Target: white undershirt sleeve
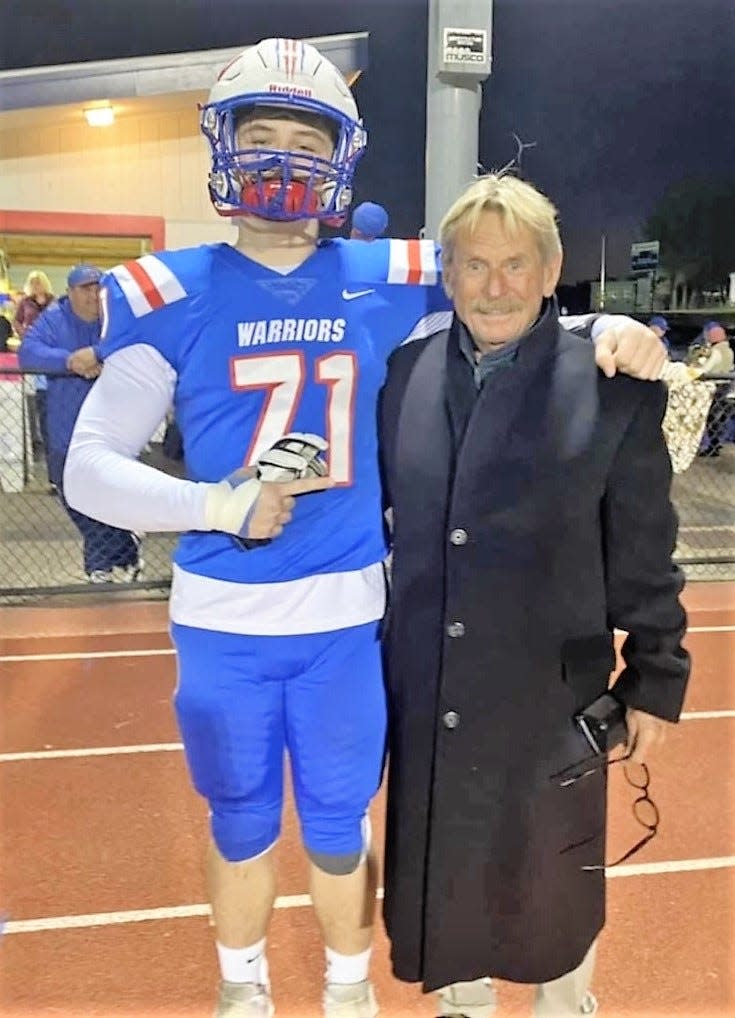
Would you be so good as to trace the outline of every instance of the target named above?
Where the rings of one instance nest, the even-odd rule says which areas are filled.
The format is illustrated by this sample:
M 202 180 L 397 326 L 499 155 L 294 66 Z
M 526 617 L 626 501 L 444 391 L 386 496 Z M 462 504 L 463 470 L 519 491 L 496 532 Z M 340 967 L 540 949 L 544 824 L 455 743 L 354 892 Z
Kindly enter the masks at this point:
M 176 377 L 174 370 L 160 353 L 149 345 L 139 344 L 113 353 L 106 359 L 101 373 L 83 405 L 77 420 L 66 460 L 63 484 L 64 497 L 72 507 L 93 518 L 112 525 L 135 531 L 166 531 L 205 530 L 204 507 L 208 485 L 172 477 L 150 466 L 138 462 L 136 458 L 164 417 L 172 401 Z

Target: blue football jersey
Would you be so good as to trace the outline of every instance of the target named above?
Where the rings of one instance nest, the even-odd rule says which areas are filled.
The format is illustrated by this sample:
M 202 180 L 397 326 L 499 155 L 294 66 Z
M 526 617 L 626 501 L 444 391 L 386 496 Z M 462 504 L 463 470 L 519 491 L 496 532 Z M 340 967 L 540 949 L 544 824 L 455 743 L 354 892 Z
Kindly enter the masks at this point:
M 243 465 L 250 465 L 281 436 L 291 431 L 316 433 L 327 438 L 329 471 L 338 487 L 298 498 L 290 524 L 272 544 L 249 551 L 241 551 L 228 534 L 192 532 L 182 535 L 174 559 L 184 570 L 212 578 L 247 583 L 286 581 L 316 574 L 358 570 L 385 557 L 377 446 L 377 401 L 389 353 L 407 339 L 429 335 L 449 325 L 450 307 L 441 286 L 434 242 L 411 240 L 323 241 L 302 265 L 285 275 L 263 266 L 226 244 L 149 255 L 111 270 L 103 284 L 105 331 L 99 350 L 103 358 L 125 347 L 143 343 L 155 348 L 175 371 L 174 413 L 183 438 L 187 477 L 214 483 Z

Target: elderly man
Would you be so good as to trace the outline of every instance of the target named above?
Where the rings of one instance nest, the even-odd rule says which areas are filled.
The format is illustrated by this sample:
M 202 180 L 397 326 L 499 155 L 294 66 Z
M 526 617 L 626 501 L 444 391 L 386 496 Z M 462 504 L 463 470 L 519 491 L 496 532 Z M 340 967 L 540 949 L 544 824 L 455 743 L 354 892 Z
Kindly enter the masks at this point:
M 604 923 L 605 753 L 586 759 L 590 749 L 575 717 L 606 693 L 614 661 L 613 628 L 630 632 L 622 648 L 626 664 L 607 703 L 627 719 L 628 778 L 637 784 L 648 754 L 680 712 L 690 665 L 681 644 L 686 618 L 678 599 L 683 577 L 671 560 L 677 522 L 669 500 L 670 464 L 661 432 L 665 387 L 598 372 L 591 346 L 560 327 L 554 295 L 563 258 L 553 205 L 527 182 L 492 174 L 474 183 L 447 213 L 440 227 L 445 286 L 456 308 L 451 327 L 393 353 L 382 400 L 381 431 L 387 500 L 393 511 L 393 583 L 386 651 L 390 753 L 384 913 L 397 977 L 440 991 L 440 1014 L 485 1018 L 493 1012 L 493 994 L 486 975 L 537 985 L 535 1018 L 593 1013 L 597 1005 L 588 990 L 596 938 Z

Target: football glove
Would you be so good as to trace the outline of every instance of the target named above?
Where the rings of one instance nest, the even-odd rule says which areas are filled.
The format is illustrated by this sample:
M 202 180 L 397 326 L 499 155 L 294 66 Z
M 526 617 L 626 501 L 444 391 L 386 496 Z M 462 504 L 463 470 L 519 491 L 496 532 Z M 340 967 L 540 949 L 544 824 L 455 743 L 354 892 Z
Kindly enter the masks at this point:
M 319 435 L 304 433 L 288 433 L 273 444 L 273 446 L 261 454 L 256 461 L 257 477 L 260 481 L 275 482 L 284 482 L 307 477 L 321 477 L 327 475 L 327 465 L 320 455 L 328 449 L 328 443 Z

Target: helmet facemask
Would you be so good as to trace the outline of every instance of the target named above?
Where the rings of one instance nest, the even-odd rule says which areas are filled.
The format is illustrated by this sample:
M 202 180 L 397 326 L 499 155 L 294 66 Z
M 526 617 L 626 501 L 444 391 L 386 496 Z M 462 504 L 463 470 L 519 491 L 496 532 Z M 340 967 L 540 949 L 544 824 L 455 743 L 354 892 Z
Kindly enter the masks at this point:
M 225 217 L 250 214 L 277 221 L 317 219 L 339 226 L 345 219 L 352 197 L 352 182 L 356 166 L 364 150 L 366 134 L 360 124 L 335 109 L 309 98 L 264 93 L 256 95 L 240 96 L 203 106 L 201 114 L 201 128 L 210 145 L 212 164 L 209 181 L 210 197 L 217 212 Z M 307 152 L 270 148 L 260 144 L 241 146 L 237 136 L 242 125 L 255 118 L 291 120 L 320 128 L 333 138 L 333 150 L 329 158 Z

